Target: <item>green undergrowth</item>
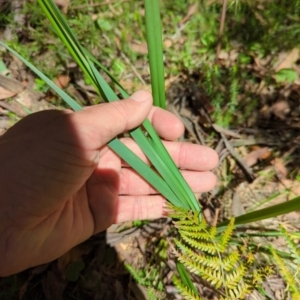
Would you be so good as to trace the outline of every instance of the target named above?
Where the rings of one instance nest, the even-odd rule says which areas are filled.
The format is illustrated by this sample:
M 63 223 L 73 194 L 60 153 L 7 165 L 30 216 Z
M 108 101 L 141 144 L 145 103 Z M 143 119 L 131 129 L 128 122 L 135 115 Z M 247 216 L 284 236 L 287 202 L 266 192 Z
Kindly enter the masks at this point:
M 298 37 L 300 30 L 299 22 L 300 0 L 286 1 L 252 1 L 240 0 L 228 1 L 227 13 L 221 43 L 223 53 L 237 52 L 236 57 L 228 64 L 225 59 L 216 62 L 216 51 L 222 6 L 222 1 L 175 0 L 175 1 L 161 1 L 161 9 L 164 45 L 164 58 L 166 78 L 197 73 L 200 79 L 197 84 L 203 88 L 214 108 L 213 117 L 215 122 L 226 127 L 243 122 L 258 105 L 258 95 L 250 91 L 246 86 L 257 84 L 261 79 L 248 70 L 255 58 L 273 57 L 263 78 L 269 84 L 277 84 L 272 77 L 274 71 L 272 67 L 276 62 L 278 52 L 290 50 L 299 45 Z M 130 81 L 129 93 L 141 86 L 135 72 L 147 83 L 150 81 L 145 47 L 144 8 L 143 1 L 129 1 L 91 6 L 88 1 L 74 0 L 69 5 L 67 15 L 68 24 L 73 28 L 80 43 L 91 51 L 93 55 L 109 69 L 119 81 Z M 40 17 L 42 13 L 40 7 L 33 2 L 26 2 L 22 12 L 25 17 L 25 23 L 21 26 L 13 21 L 13 13 L 5 15 L 5 24 L 12 29 L 12 40 L 8 41 L 9 45 L 24 57 L 32 62 L 44 73 L 51 78 L 63 73 L 69 73 L 74 81 L 79 78 L 67 51 L 53 34 L 48 22 Z M 199 5 L 194 10 L 193 5 Z
M 288 71 L 282 72 L 274 79 L 274 67 L 280 51 L 288 51 L 299 45 L 297 38 L 298 31 L 299 1 L 279 1 L 271 2 L 265 1 L 228 1 L 227 15 L 222 39 L 218 40 L 218 35 L 222 5 L 216 0 L 209 5 L 205 2 L 177 0 L 173 2 L 163 1 L 162 6 L 164 45 L 164 59 L 166 78 L 186 77 L 196 73 L 199 80 L 196 84 L 203 89 L 214 109 L 212 115 L 213 121 L 226 127 L 242 122 L 258 107 L 258 96 L 249 86 L 257 86 L 262 79 L 268 84 L 278 87 L 289 77 L 293 79 L 293 74 Z M 257 289 L 264 295 L 262 282 L 273 272 L 281 274 L 286 284 L 286 295 L 288 299 L 298 299 L 299 281 L 299 250 L 296 243 L 300 236 L 289 233 L 281 226 L 273 235 L 284 238 L 287 250 L 281 251 L 270 244 L 266 233 L 263 247 L 258 245 L 251 237 L 260 237 L 263 233 L 246 234 L 234 229 L 234 225 L 238 225 L 239 219 L 228 221 L 221 229 L 208 224 L 195 213 L 178 210 L 174 217 L 174 225 L 179 232 L 178 238 L 172 240 L 172 246 L 177 260 L 187 268 L 190 275 L 182 274 L 173 278 L 173 283 L 185 299 L 201 299 L 188 275 L 197 283 L 205 281 L 222 299 L 242 299 L 252 291 Z M 68 8 L 67 18 L 80 43 L 108 68 L 120 82 L 128 80 L 132 82 L 129 91 L 135 90 L 139 82 L 132 77 L 141 77 L 147 84 L 150 80 L 146 54 L 143 48 L 145 41 L 143 1 L 126 1 L 108 5 L 90 6 L 88 2 L 74 0 Z M 34 3 L 27 2 L 23 10 L 26 22 L 21 29 L 14 26 L 8 15 L 5 23 L 12 28 L 13 38 L 7 43 L 25 58 L 31 61 L 51 79 L 65 72 L 70 75 L 72 84 L 83 78 L 86 84 L 91 84 L 90 79 L 82 77 L 67 51 L 53 34 L 48 22 L 41 18 L 42 12 Z M 162 238 L 153 252 L 155 259 L 149 261 L 144 269 L 136 269 L 127 264 L 127 269 L 138 283 L 148 288 L 148 299 L 158 299 L 165 290 L 163 272 L 166 267 L 168 256 L 165 250 L 169 242 Z M 272 57 L 262 78 L 249 70 L 256 58 L 262 59 L 267 57 Z M 47 94 L 47 89 L 42 80 L 35 79 L 36 88 Z M 197 11 L 187 16 L 188 8 L 198 3 Z M 217 43 L 221 41 L 221 56 L 216 58 Z M 235 58 L 230 59 L 231 53 L 235 53 Z
M 183 298 L 189 300 L 204 300 L 209 299 L 199 293 L 194 283 L 200 284 L 212 290 L 222 300 L 244 299 L 256 290 L 263 296 L 269 295 L 265 289 L 264 282 L 276 274 L 280 274 L 284 281 L 286 286 L 284 294 L 284 299 L 298 300 L 300 296 L 300 276 L 299 272 L 300 260 L 300 252 L 297 243 L 299 236 L 299 232 L 288 231 L 282 226 L 278 226 L 278 230 L 272 231 L 264 231 L 260 229 L 250 228 L 246 231 L 235 227 L 235 222 L 234 218 L 230 220 L 229 224 L 225 227 L 212 226 L 207 223 L 204 218 L 199 219 L 199 213 L 169 206 L 170 215 L 173 219 L 173 224 L 178 233 L 160 240 L 160 244 L 167 243 L 171 245 L 173 260 L 177 260 L 177 266 L 179 277 L 175 272 L 173 276 L 173 283 Z M 150 288 L 148 292 L 158 295 L 163 285 L 163 276 L 159 271 L 159 267 L 166 262 L 167 256 L 157 259 L 154 254 L 151 264 L 147 265 L 140 269 L 127 264 L 127 269 L 135 280 L 146 288 Z M 281 237 L 284 242 L 279 245 L 272 244 L 272 237 Z M 153 284 L 160 282 L 160 286 Z M 156 297 L 148 299 L 162 299 Z

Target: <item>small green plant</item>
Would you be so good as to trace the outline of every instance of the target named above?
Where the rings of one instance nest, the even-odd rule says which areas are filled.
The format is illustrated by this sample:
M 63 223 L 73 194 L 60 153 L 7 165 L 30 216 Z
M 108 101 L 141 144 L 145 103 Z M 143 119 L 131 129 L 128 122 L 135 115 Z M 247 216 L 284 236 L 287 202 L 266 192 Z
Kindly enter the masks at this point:
M 44 93 L 45 93 L 49 90 L 49 86 L 41 79 L 37 78 L 35 78 L 35 89 Z
M 288 261 L 286 261 L 279 256 L 276 252 L 274 248 L 270 245 L 270 250 L 275 261 L 280 274 L 282 275 L 285 280 L 287 284 L 287 289 L 292 293 L 292 299 L 299 300 L 300 298 L 300 275 L 299 271 L 300 259 L 300 250 L 293 239 L 288 231 L 282 226 L 280 226 L 280 230 L 282 235 L 285 240 L 291 255 L 292 259 Z
M 294 240 L 299 240 L 299 232 L 288 232 L 285 228 L 281 226 L 279 231 L 269 232 L 263 232 L 252 229 L 252 234 L 248 233 L 238 234 L 238 230 L 234 225 L 234 219 L 230 220 L 227 226 L 222 228 L 208 225 L 203 218 L 200 222 L 198 212 L 186 211 L 181 208 L 170 207 L 171 215 L 173 217 L 175 226 L 178 230 L 179 236 L 173 241 L 176 247 L 175 253 L 179 261 L 189 272 L 204 280 L 216 290 L 220 295 L 220 299 L 243 299 L 255 289 L 263 290 L 262 285 L 263 281 L 269 276 L 274 273 L 276 268 L 284 279 L 291 294 L 292 300 L 298 300 L 300 296 L 300 276 L 299 272 L 300 260 L 300 252 Z M 174 276 L 173 281 L 181 295 L 186 299 L 202 299 L 199 295 L 191 281 L 187 272 L 182 268 L 178 270 L 180 277 Z M 263 246 L 258 246 L 256 242 L 251 238 L 255 236 L 280 236 L 284 238 L 286 242 L 286 249 L 290 252 L 285 252 L 274 248 L 269 241 Z
M 198 213 L 181 209 L 175 208 L 171 216 L 175 219 L 174 224 L 179 233 L 179 239 L 174 239 L 174 243 L 178 249 L 177 254 L 178 260 L 192 273 L 202 278 L 219 291 L 222 299 L 243 299 L 257 286 L 262 283 L 264 278 L 269 275 L 269 270 L 254 264 L 255 260 L 254 254 L 249 248 L 246 240 L 241 244 L 233 243 L 234 219 L 231 219 L 228 225 L 220 231 L 214 226 L 209 226 L 203 218 L 200 222 Z M 197 296 L 193 290 L 177 277 L 175 275 L 174 283 L 181 293 L 188 299 L 192 299 Z

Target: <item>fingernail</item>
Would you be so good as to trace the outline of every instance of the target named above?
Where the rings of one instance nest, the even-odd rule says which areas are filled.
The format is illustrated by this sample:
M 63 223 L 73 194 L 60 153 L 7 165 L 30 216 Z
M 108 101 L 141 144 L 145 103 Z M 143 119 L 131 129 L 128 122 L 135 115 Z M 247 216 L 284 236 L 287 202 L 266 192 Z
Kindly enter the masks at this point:
M 151 94 L 147 91 L 143 90 L 139 90 L 141 91 L 138 91 L 134 93 L 130 96 L 130 100 L 131 99 L 135 101 L 140 102 L 149 101 L 149 99 L 153 99 L 152 98 Z

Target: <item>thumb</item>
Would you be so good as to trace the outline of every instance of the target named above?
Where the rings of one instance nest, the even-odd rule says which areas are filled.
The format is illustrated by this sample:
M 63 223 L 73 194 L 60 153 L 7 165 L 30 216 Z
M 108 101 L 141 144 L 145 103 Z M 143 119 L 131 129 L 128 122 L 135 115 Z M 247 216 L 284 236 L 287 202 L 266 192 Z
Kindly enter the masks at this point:
M 72 130 L 74 134 L 70 134 L 79 141 L 81 147 L 92 150 L 98 149 L 120 134 L 134 128 L 139 126 L 147 117 L 152 107 L 152 97 L 150 93 L 146 91 L 138 91 L 129 98 L 125 100 L 117 101 L 93 106 L 85 110 L 74 113 L 68 115 Z

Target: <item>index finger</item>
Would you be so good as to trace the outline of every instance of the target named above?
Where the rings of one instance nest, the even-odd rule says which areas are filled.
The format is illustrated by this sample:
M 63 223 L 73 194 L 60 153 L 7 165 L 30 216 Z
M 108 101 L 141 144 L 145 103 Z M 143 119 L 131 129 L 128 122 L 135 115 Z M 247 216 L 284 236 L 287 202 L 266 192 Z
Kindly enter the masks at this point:
M 184 126 L 180 120 L 180 119 L 170 112 L 166 110 L 162 109 L 158 107 L 153 107 L 150 112 L 148 119 L 150 120 L 157 132 L 160 137 L 166 140 L 175 140 L 177 139 L 183 134 L 184 130 Z
M 198 171 L 208 171 L 214 169 L 218 164 L 219 159 L 216 151 L 209 147 L 200 145 L 182 142 L 162 141 L 178 168 L 183 169 Z M 131 138 L 123 138 L 122 142 L 134 152 L 138 156 L 145 162 L 149 163 L 149 162 L 142 150 L 139 147 Z M 127 165 L 123 163 L 124 167 Z

